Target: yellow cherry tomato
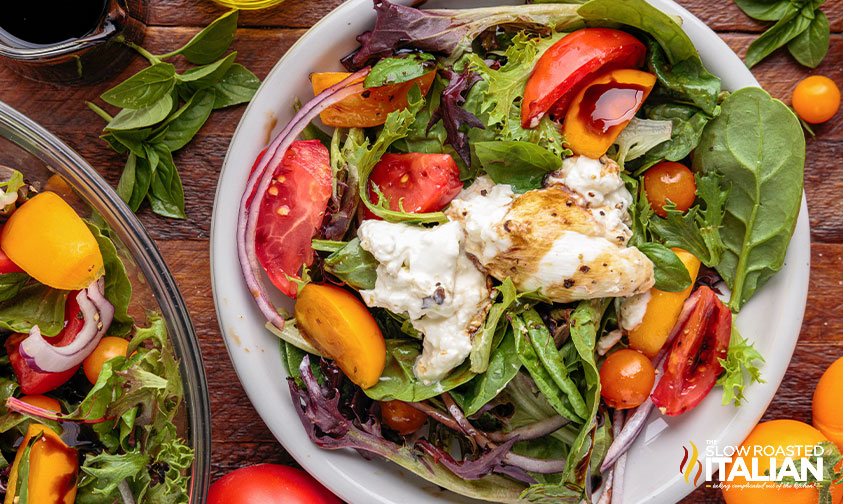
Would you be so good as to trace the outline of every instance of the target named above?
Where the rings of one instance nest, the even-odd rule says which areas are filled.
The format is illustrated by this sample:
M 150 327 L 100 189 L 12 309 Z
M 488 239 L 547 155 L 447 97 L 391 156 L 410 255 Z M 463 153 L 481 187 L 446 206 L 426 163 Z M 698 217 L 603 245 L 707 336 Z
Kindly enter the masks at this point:
M 693 205 L 696 197 L 696 185 L 694 175 L 689 168 L 677 162 L 664 161 L 648 169 L 644 175 L 644 187 L 648 200 L 656 214 L 662 217 L 667 217 L 667 211 L 664 207 L 670 202 L 674 203 L 677 210 L 684 213 Z
M 825 122 L 832 118 L 840 107 L 841 99 L 840 91 L 835 82 L 824 76 L 814 75 L 806 78 L 799 82 L 793 92 L 792 104 L 797 114 L 805 121 L 813 124 Z
M 53 398 L 42 395 L 27 395 L 20 398 L 21 401 L 36 407 L 51 411 L 58 413 L 62 413 L 61 405 L 59 401 Z
M 813 396 L 813 425 L 838 446 L 839 450 L 843 450 L 843 399 L 843 356 L 830 366 L 822 376 L 818 383 Z
M 743 453 L 746 449 L 750 455 L 743 457 L 746 467 L 752 467 L 752 453 L 756 452 L 756 446 L 759 453 L 784 453 L 789 450 L 793 451 L 798 447 L 812 446 L 827 440 L 823 434 L 808 424 L 793 420 L 774 420 L 758 424 L 738 449 L 738 453 Z M 723 483 L 722 494 L 727 504 L 816 504 L 819 499 L 818 490 L 812 486 L 793 487 L 774 485 L 749 484 L 744 476 L 735 475 L 731 481 Z M 762 455 L 756 458 L 759 475 L 771 469 L 770 457 Z M 833 485 L 831 492 L 831 504 L 839 504 L 843 495 L 843 484 Z M 719 475 L 722 482 L 731 474 L 732 463 L 725 465 L 725 474 Z M 777 469 L 784 461 L 783 456 L 779 455 Z M 800 456 L 795 456 L 794 461 L 798 460 Z
M 44 503 L 73 504 L 77 493 L 78 457 L 76 450 L 67 446 L 55 432 L 45 425 L 32 422 L 29 426 L 21 445 L 18 450 L 10 472 L 4 504 L 13 504 L 18 501 L 15 495 L 17 488 L 18 469 L 25 449 L 33 438 L 37 439 L 31 446 L 29 456 L 28 501 L 32 503 Z
M 97 242 L 85 223 L 73 209 L 59 196 L 52 192 L 43 192 L 26 201 L 14 212 L 5 225 L 0 236 L 0 248 L 14 263 L 39 282 L 54 288 L 64 290 L 77 290 L 85 288 L 104 273 L 103 259 Z
M 117 356 L 125 356 L 129 345 L 129 341 L 125 339 L 117 337 L 103 337 L 93 352 L 83 361 L 84 373 L 91 384 L 96 384 L 99 375 L 105 362 Z
M 649 396 L 655 380 L 655 370 L 651 360 L 638 351 L 630 349 L 621 349 L 609 355 L 603 363 L 599 372 L 601 388 L 601 395 L 608 406 L 618 409 L 627 409 L 636 407 L 643 403 Z
M 384 339 L 379 327 L 365 305 L 348 291 L 334 285 L 309 283 L 302 288 L 298 296 L 294 311 L 297 324 L 306 338 L 326 356 L 334 360 L 350 380 L 364 389 L 371 387 L 377 383 L 384 369 L 386 352 Z

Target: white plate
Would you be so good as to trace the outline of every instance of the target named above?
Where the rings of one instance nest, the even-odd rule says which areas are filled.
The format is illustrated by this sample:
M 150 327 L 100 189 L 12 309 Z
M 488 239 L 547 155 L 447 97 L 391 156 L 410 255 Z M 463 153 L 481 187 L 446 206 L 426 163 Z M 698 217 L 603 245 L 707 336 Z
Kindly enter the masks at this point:
M 294 97 L 308 98 L 313 95 L 307 76 L 312 72 L 341 69 L 338 60 L 357 46 L 355 36 L 375 24 L 371 0 L 348 0 L 307 32 L 274 67 L 248 107 L 233 138 L 223 166 L 216 195 L 211 238 L 211 258 L 214 299 L 225 342 L 238 375 L 252 403 L 275 436 L 301 465 L 340 497 L 353 504 L 389 503 L 405 504 L 429 502 L 433 496 L 440 502 L 475 502 L 439 488 L 385 461 L 366 461 L 354 451 L 325 451 L 310 443 L 291 402 L 276 338 L 264 329 L 264 321 L 242 279 L 236 251 L 235 236 L 237 209 L 254 158 L 291 117 Z M 632 448 L 627 466 L 625 503 L 657 502 L 675 503 L 693 490 L 678 471 L 684 446 L 691 440 L 702 450 L 708 440 L 716 440 L 722 445 L 739 444 L 761 417 L 782 379 L 798 337 L 806 302 L 809 272 L 810 249 L 807 207 L 803 199 L 802 209 L 783 269 L 742 310 L 737 322 L 742 334 L 755 343 L 767 361 L 762 370 L 766 383 L 748 386 L 744 407 L 721 406 L 719 389 L 708 396 L 693 412 L 674 419 L 654 414 L 644 432 Z M 744 64 L 715 33 L 684 9 L 670 0 L 649 0 L 659 9 L 683 18 L 684 28 L 698 49 L 708 70 L 722 78 L 724 90 L 759 85 Z M 426 7 L 482 6 L 491 4 L 489 0 L 433 0 Z M 290 309 L 292 303 L 278 296 L 277 303 Z

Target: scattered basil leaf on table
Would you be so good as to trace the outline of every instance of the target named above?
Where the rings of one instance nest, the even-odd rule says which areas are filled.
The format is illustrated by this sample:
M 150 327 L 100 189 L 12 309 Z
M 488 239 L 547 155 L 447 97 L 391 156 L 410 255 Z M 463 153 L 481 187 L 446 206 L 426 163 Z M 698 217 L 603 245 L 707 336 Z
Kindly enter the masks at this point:
M 721 188 L 730 188 L 729 198 L 725 202 L 725 215 L 719 234 L 725 247 L 722 259 L 715 268 L 732 290 L 729 306 L 735 312 L 783 266 L 785 256 L 799 213 L 802 197 L 805 156 L 805 142 L 800 123 L 791 109 L 759 88 L 744 88 L 733 93 L 723 102 L 721 115 L 706 126 L 693 160 L 694 170 L 699 173 L 722 173 Z
M 807 29 L 793 39 L 788 44 L 788 49 L 792 56 L 802 65 L 811 68 L 816 68 L 822 61 L 825 57 L 829 49 L 830 31 L 829 22 L 825 13 L 820 10 L 816 10 L 813 19 Z
M 826 0 L 735 0 L 736 5 L 748 16 L 761 21 L 775 21 L 777 22 L 751 44 L 747 51 L 745 59 L 747 66 L 751 68 L 777 49 L 786 45 L 790 53 L 800 64 L 815 69 L 821 62 L 827 53 L 829 45 L 830 30 L 827 16 L 819 8 Z
M 172 154 L 187 145 L 202 127 L 214 110 L 250 101 L 260 84 L 259 78 L 236 61 L 236 51 L 224 56 L 236 32 L 238 11 L 234 10 L 223 15 L 197 34 L 186 44 L 173 52 L 155 56 L 136 44 L 126 43 L 150 61 L 151 65 L 101 95 L 104 102 L 123 108 L 114 116 L 92 103 L 87 105 L 107 122 L 103 139 L 111 149 L 121 154 L 129 154 L 116 191 L 133 211 L 138 211 L 144 200 L 148 201 L 153 212 L 166 217 L 185 219 L 185 202 L 183 186 Z M 173 64 L 161 60 L 179 55 L 199 66 L 177 73 Z

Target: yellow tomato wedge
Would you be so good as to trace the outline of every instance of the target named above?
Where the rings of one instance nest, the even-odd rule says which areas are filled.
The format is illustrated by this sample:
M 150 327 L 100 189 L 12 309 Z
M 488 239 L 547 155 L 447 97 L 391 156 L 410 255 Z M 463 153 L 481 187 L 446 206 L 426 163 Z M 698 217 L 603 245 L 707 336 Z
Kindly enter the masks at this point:
M 840 399 L 843 395 L 843 357 L 841 357 L 826 370 L 820 379 L 814 392 L 812 405 L 813 417 L 813 425 L 825 435 L 828 439 L 836 444 L 840 450 L 843 450 L 843 403 Z
M 379 327 L 365 305 L 349 292 L 334 285 L 309 283 L 301 289 L 294 309 L 297 325 L 307 339 L 326 356 L 334 360 L 352 382 L 364 389 L 371 387 L 377 383 L 384 369 L 386 352 L 385 342 Z
M 30 503 L 50 503 L 73 504 L 77 493 L 78 459 L 76 450 L 67 446 L 54 431 L 45 425 L 32 422 L 29 426 L 25 437 L 17 453 L 10 472 L 4 504 L 13 504 L 16 499 L 18 473 L 25 448 L 33 438 L 38 438 L 31 446 L 29 454 L 28 499 Z
M 0 247 L 11 260 L 36 280 L 53 288 L 65 290 L 77 290 L 85 288 L 104 273 L 103 258 L 95 238 L 79 215 L 58 195 L 52 192 L 43 192 L 25 202 L 11 216 L 4 227 L 0 236 Z
M 691 286 L 680 292 L 667 292 L 652 288 L 650 292 L 650 296 L 642 322 L 628 333 L 630 347 L 639 351 L 652 358 L 659 352 L 676 324 L 683 305 L 690 294 L 700 268 L 700 262 L 693 254 L 678 248 L 670 249 L 678 256 L 685 266 L 691 278 Z

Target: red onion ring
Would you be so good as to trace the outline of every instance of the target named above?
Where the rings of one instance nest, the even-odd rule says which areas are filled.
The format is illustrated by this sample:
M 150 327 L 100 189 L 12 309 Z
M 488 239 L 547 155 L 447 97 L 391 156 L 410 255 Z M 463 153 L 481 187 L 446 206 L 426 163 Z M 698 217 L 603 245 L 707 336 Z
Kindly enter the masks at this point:
M 91 354 L 107 331 L 112 321 L 114 313 L 114 307 L 107 301 L 102 292 L 101 279 L 93 282 L 85 289 L 78 292 L 76 299 L 84 319 L 84 324 L 74 340 L 67 346 L 57 347 L 50 344 L 42 335 L 37 325 L 32 327 L 28 337 L 20 343 L 20 353 L 29 367 L 38 372 L 60 372 L 68 370 L 81 363 L 87 356 Z
M 246 283 L 260 310 L 267 320 L 278 328 L 283 330 L 284 320 L 271 303 L 261 276 L 261 267 L 256 255 L 256 227 L 259 209 L 272 178 L 273 172 L 267 169 L 271 165 L 280 162 L 290 146 L 304 128 L 322 111 L 345 98 L 363 90 L 363 83 L 352 84 L 358 79 L 368 73 L 368 67 L 349 76 L 340 82 L 326 89 L 302 107 L 293 118 L 268 146 L 266 152 L 249 178 L 240 203 L 237 225 L 237 248 L 240 265 Z

